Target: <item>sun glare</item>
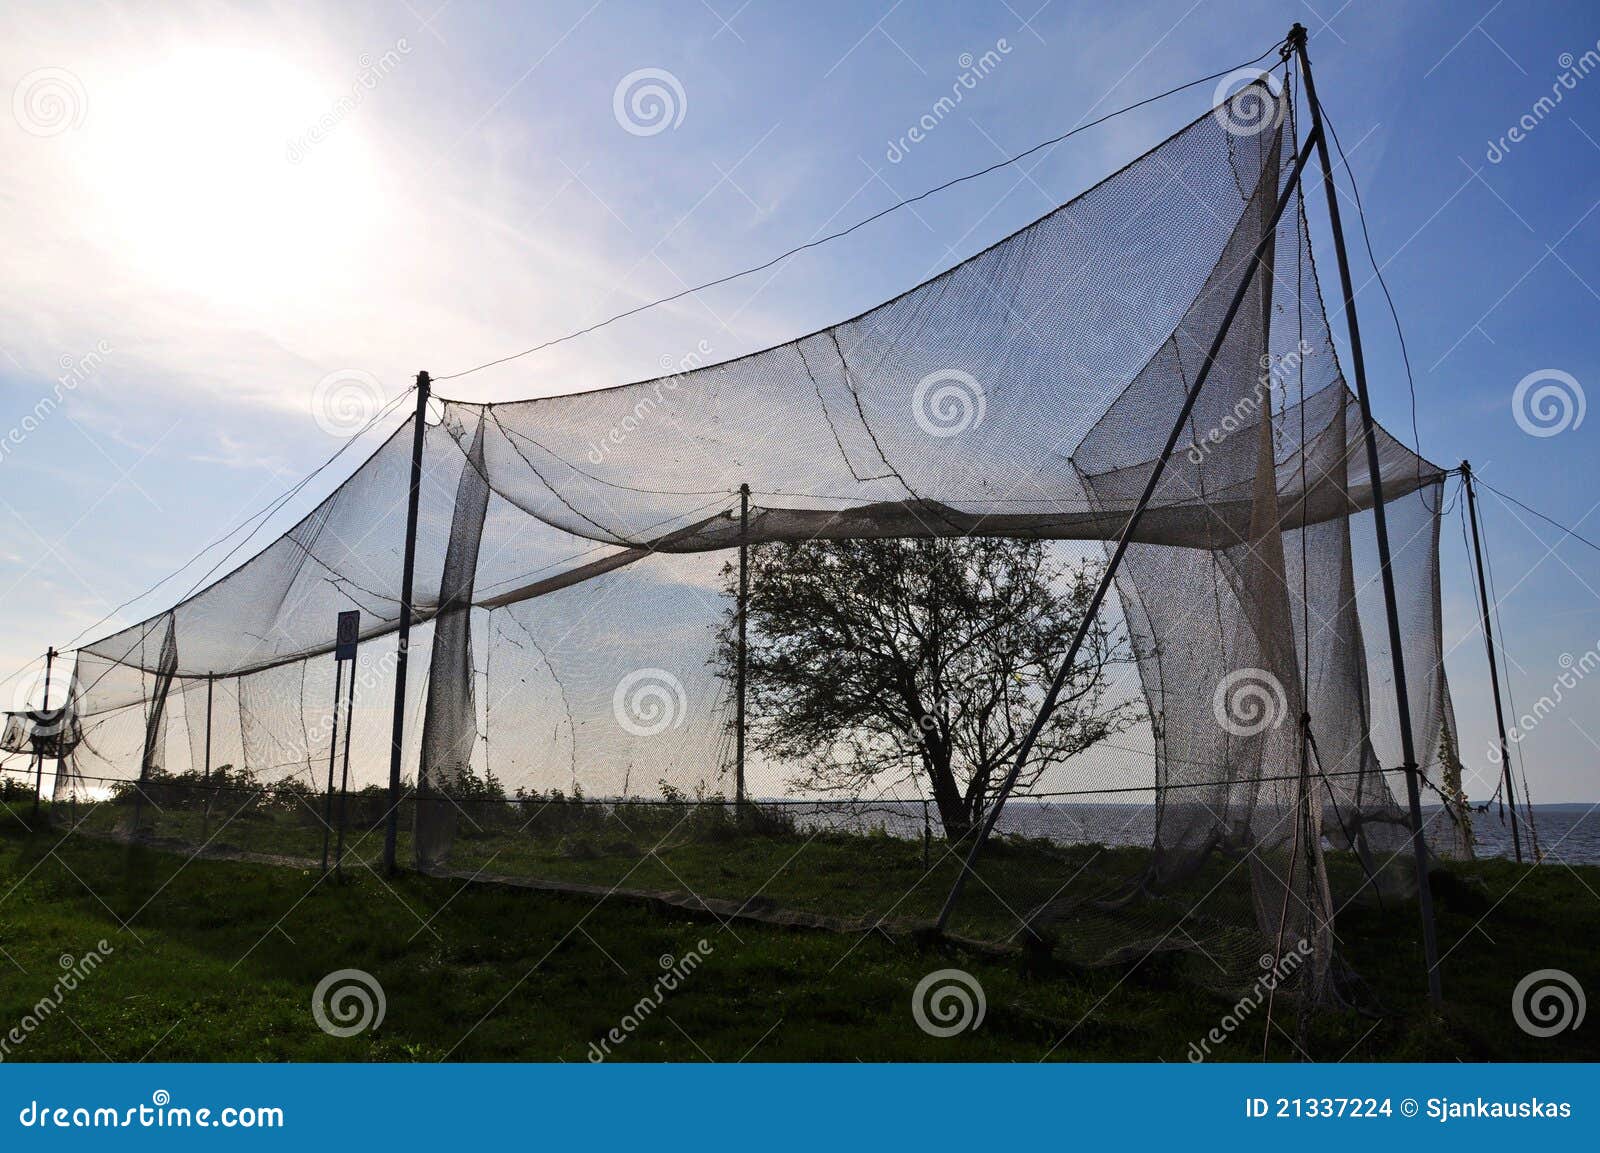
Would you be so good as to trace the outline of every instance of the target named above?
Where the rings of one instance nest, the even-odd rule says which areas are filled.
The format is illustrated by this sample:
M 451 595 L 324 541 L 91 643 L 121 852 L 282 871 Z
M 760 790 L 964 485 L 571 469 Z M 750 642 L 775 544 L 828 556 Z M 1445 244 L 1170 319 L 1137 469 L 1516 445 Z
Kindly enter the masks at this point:
M 345 77 L 321 82 L 286 59 L 254 49 L 194 44 L 158 53 L 143 66 L 112 79 L 110 98 L 96 102 L 96 130 L 83 155 L 93 211 L 83 225 L 129 264 L 134 279 L 206 297 L 212 304 L 247 314 L 296 293 L 325 289 L 358 263 L 375 226 L 376 156 L 359 123 L 340 122 L 307 145 L 307 133 L 338 116 L 339 101 L 351 91 Z

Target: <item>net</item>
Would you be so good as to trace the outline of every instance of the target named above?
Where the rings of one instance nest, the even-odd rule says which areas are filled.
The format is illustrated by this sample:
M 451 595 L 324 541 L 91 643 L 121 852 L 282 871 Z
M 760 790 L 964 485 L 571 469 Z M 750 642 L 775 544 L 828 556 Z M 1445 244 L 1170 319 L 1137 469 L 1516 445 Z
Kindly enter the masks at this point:
M 1312 998 L 1334 991 L 1337 909 L 1411 885 L 1393 681 L 1374 549 L 1373 486 L 1358 412 L 1329 335 L 1298 188 L 1278 215 L 1296 148 L 1290 100 L 1253 85 L 1086 192 L 946 272 L 856 317 L 750 356 L 611 389 L 492 405 L 448 399 L 423 433 L 402 795 L 388 796 L 389 747 L 412 424 L 401 428 L 305 519 L 240 569 L 165 612 L 78 651 L 71 708 L 83 735 L 57 777 L 56 798 L 91 801 L 82 828 L 297 860 L 315 856 L 333 824 L 352 862 L 376 862 L 387 812 L 401 805 L 401 851 L 423 869 L 537 885 L 639 891 L 727 915 L 803 916 L 839 926 L 923 924 L 937 913 L 1043 694 L 1110 547 L 1158 466 L 1162 477 L 1057 713 L 1020 777 L 950 927 L 969 938 L 1052 949 L 1087 964 L 1169 952 L 1219 984 L 1238 985 L 1291 958 Z M 1380 430 L 1377 458 L 1387 505 L 1421 775 L 1439 794 L 1427 831 L 1435 853 L 1468 852 L 1441 642 L 1437 539 L 1444 473 Z M 335 699 L 337 613 L 355 608 L 362 626 L 347 716 Z M 1222 338 L 1176 454 L 1161 460 L 1168 435 L 1217 336 Z

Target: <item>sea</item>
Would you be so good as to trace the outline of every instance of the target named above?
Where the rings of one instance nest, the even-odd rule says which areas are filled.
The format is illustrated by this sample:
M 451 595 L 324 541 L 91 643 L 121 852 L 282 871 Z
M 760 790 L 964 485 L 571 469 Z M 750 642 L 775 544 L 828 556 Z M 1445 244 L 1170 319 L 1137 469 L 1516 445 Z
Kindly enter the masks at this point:
M 1533 837 L 1545 862 L 1600 865 L 1600 805 L 1588 803 L 1538 804 L 1532 806 Z M 1513 857 L 1513 840 L 1509 811 L 1502 824 L 1496 810 L 1473 814 L 1475 852 L 1480 857 Z M 1529 829 L 1520 828 L 1525 858 L 1529 855 Z
M 1051 840 L 1059 844 L 1101 844 L 1114 847 L 1149 845 L 1153 839 L 1156 809 L 1153 805 L 1125 803 L 1075 804 L 1031 802 L 1020 797 L 1003 809 L 998 831 L 1006 834 Z M 1600 865 L 1600 803 L 1570 803 L 1566 804 L 1537 804 L 1532 807 L 1532 836 L 1525 823 L 1521 830 L 1524 859 L 1532 859 L 1531 845 L 1536 842 L 1545 863 Z M 881 802 L 854 817 L 851 823 L 880 828 L 894 836 L 921 837 L 924 825 L 923 807 L 919 803 Z M 1514 848 L 1509 811 L 1502 820 L 1498 809 L 1472 814 L 1476 856 L 1513 858 Z M 838 824 L 827 819 L 810 819 L 798 814 L 800 825 Z M 1437 806 L 1424 806 L 1424 824 L 1438 811 Z

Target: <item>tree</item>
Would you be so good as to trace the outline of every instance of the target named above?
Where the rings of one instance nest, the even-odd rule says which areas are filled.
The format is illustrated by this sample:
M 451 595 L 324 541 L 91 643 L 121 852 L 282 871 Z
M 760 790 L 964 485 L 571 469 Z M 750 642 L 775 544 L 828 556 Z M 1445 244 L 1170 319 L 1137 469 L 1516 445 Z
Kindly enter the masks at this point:
M 750 743 L 765 754 L 804 766 L 793 787 L 862 796 L 906 777 L 931 793 L 947 836 L 955 840 L 972 828 L 1002 783 L 1103 571 L 1091 562 L 1061 564 L 1040 541 L 960 538 L 948 540 L 863 540 L 768 544 L 749 552 L 748 686 Z M 1135 723 L 1144 714 L 1132 703 L 1108 704 L 1109 669 L 1130 659 L 1125 646 L 1098 619 L 1091 627 L 1050 721 L 1041 733 L 1019 785 L 1032 785 L 1044 771 Z M 731 682 L 737 661 L 736 616 L 724 630 L 717 660 Z M 737 570 L 724 570 L 729 593 L 736 596 Z

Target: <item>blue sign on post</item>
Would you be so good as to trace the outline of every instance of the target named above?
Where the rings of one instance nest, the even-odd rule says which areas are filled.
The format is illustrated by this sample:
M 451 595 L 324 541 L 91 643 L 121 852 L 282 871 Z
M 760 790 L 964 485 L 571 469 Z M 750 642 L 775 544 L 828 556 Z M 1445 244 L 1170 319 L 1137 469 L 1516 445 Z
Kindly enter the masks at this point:
M 350 610 L 338 613 L 336 637 L 336 661 L 355 660 L 360 626 L 360 610 Z

